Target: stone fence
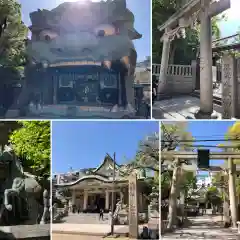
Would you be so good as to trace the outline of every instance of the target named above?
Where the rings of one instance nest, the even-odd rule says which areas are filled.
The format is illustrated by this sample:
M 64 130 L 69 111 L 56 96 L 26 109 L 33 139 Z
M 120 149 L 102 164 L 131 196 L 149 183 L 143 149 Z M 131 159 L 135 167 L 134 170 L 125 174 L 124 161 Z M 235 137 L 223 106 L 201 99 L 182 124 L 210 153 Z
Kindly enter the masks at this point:
M 167 75 L 178 76 L 192 76 L 192 67 L 189 65 L 169 65 L 168 68 Z M 152 70 L 154 75 L 160 76 L 160 74 L 161 64 L 153 64 Z
M 159 79 L 160 90 L 159 94 L 167 93 L 186 94 L 190 93 L 194 91 L 196 86 L 196 61 L 193 61 L 192 65 L 170 65 L 168 66 L 166 83 L 162 82 L 161 83 L 161 79 Z M 161 64 L 153 64 L 152 67 L 152 74 L 157 76 L 159 78 L 160 74 Z

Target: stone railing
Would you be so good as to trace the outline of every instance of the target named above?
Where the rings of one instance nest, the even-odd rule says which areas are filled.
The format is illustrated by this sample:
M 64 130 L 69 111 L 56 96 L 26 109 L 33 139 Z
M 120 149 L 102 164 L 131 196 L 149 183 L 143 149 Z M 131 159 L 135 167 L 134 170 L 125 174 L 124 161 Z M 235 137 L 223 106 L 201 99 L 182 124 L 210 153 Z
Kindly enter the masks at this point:
M 192 66 L 190 65 L 170 65 L 168 66 L 167 75 L 174 76 L 192 76 Z M 152 67 L 152 74 L 155 75 L 159 76 L 160 75 L 161 65 L 162 64 L 153 64 Z
M 164 81 L 158 77 L 160 77 L 161 64 L 153 64 L 152 67 L 152 74 L 156 76 L 159 80 L 159 86 L 158 90 L 159 90 L 158 94 L 188 94 L 194 91 L 196 87 L 196 61 L 192 61 L 192 65 L 168 65 L 166 80 L 167 81 Z

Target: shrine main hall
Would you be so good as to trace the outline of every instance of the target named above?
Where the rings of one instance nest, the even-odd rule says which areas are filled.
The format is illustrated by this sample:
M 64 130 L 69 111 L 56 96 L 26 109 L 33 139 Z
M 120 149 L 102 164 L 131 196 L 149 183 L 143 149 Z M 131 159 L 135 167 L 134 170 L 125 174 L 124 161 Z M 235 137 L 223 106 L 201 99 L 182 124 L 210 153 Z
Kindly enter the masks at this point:
M 99 212 L 100 208 L 107 212 L 111 209 L 112 194 L 114 191 L 114 202 L 113 209 L 115 209 L 117 203 L 120 199 L 123 204 L 128 205 L 128 201 L 129 191 L 128 187 L 129 183 L 127 173 L 126 175 L 127 167 L 128 166 L 115 163 L 115 179 L 113 182 L 114 162 L 108 154 L 97 168 L 82 169 L 78 171 L 73 171 L 63 174 L 55 174 L 53 177 L 53 196 L 60 199 L 59 192 L 62 189 L 67 190 L 69 196 L 67 198 L 71 211 L 89 212 L 90 213 Z M 141 169 L 142 170 L 136 170 L 137 179 L 138 208 L 140 213 L 147 211 L 148 203 L 148 196 L 150 188 L 146 183 L 146 178 L 152 178 L 146 176 L 146 171 Z

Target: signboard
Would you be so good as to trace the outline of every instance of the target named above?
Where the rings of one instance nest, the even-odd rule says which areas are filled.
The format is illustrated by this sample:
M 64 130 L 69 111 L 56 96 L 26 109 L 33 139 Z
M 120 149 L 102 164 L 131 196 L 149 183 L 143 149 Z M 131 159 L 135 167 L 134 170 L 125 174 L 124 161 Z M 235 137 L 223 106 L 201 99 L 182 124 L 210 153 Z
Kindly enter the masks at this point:
M 138 239 L 138 200 L 137 191 L 138 193 L 137 186 L 137 178 L 136 174 L 134 174 L 129 177 L 129 237 L 131 238 Z

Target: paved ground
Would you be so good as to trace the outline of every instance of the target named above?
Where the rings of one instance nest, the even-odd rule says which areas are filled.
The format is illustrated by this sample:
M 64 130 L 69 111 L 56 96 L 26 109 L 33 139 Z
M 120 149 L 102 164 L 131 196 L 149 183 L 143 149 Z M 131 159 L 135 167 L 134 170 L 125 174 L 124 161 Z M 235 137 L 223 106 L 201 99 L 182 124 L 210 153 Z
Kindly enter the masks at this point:
M 214 217 L 205 216 L 202 216 L 198 217 L 189 219 L 194 223 L 191 227 L 175 231 L 174 233 L 166 234 L 161 238 L 164 240 L 171 240 L 176 239 L 183 240 L 190 239 L 188 240 L 201 239 L 210 240 L 214 239 L 219 240 L 239 240 L 240 238 L 238 238 L 236 230 L 222 228 L 219 221 L 221 219 Z
M 98 237 L 92 236 L 81 236 L 77 235 L 61 234 L 53 234 L 52 236 L 52 240 L 101 240 L 99 239 L 112 240 L 116 239 L 119 240 L 129 240 L 129 238 L 103 238 L 96 236 Z
M 52 240 L 97 240 L 102 239 L 102 237 L 94 236 L 81 236 L 77 235 L 65 234 L 53 234 L 52 236 Z
M 104 220 L 99 220 L 99 218 L 98 214 L 74 214 L 70 213 L 69 216 L 64 218 L 62 223 L 56 223 L 52 224 L 52 231 L 55 236 L 68 236 L 68 235 L 73 237 L 73 240 L 75 236 L 79 236 L 79 239 L 85 239 L 84 236 L 96 236 L 99 237 L 95 239 L 101 239 L 101 237 L 105 236 L 110 233 L 111 229 L 110 222 L 108 218 L 108 214 L 104 214 Z M 129 226 L 127 225 L 115 225 L 114 228 L 114 233 L 121 236 L 126 236 L 127 233 L 129 233 Z M 149 228 L 154 228 L 156 224 L 154 220 L 154 218 L 152 221 L 145 225 L 151 227 Z M 140 225 L 139 226 L 139 233 L 141 233 L 144 225 Z
M 106 236 L 111 230 L 111 226 L 108 224 L 79 224 L 61 223 L 59 224 L 52 224 L 52 231 L 53 233 L 62 234 L 70 234 L 70 233 L 74 234 L 85 235 L 102 236 Z M 129 232 L 129 226 L 127 225 L 115 225 L 114 228 L 114 233 L 123 235 Z M 143 232 L 142 231 L 143 226 L 139 225 L 139 233 Z
M 200 106 L 200 99 L 195 97 L 189 96 L 182 96 L 178 97 L 174 97 L 170 99 L 160 101 L 156 101 L 153 106 L 153 118 L 158 119 L 163 119 L 180 120 L 191 119 L 195 119 L 194 114 L 196 113 Z M 218 119 L 221 119 L 221 106 L 215 105 L 214 106 L 214 111 L 215 113 L 218 117 Z
M 79 213 L 72 214 L 74 213 L 69 213 L 69 215 L 63 219 L 65 223 L 82 224 L 110 224 L 109 215 L 110 214 L 104 214 L 103 220 L 100 220 L 99 218 L 99 214 L 95 214 L 81 213 L 77 214 Z
M 83 236 L 67 234 L 53 234 L 52 236 L 52 240 L 98 240 L 102 239 L 109 240 L 117 240 L 115 239 L 122 240 L 129 240 L 129 238 L 105 238 L 89 236 Z

